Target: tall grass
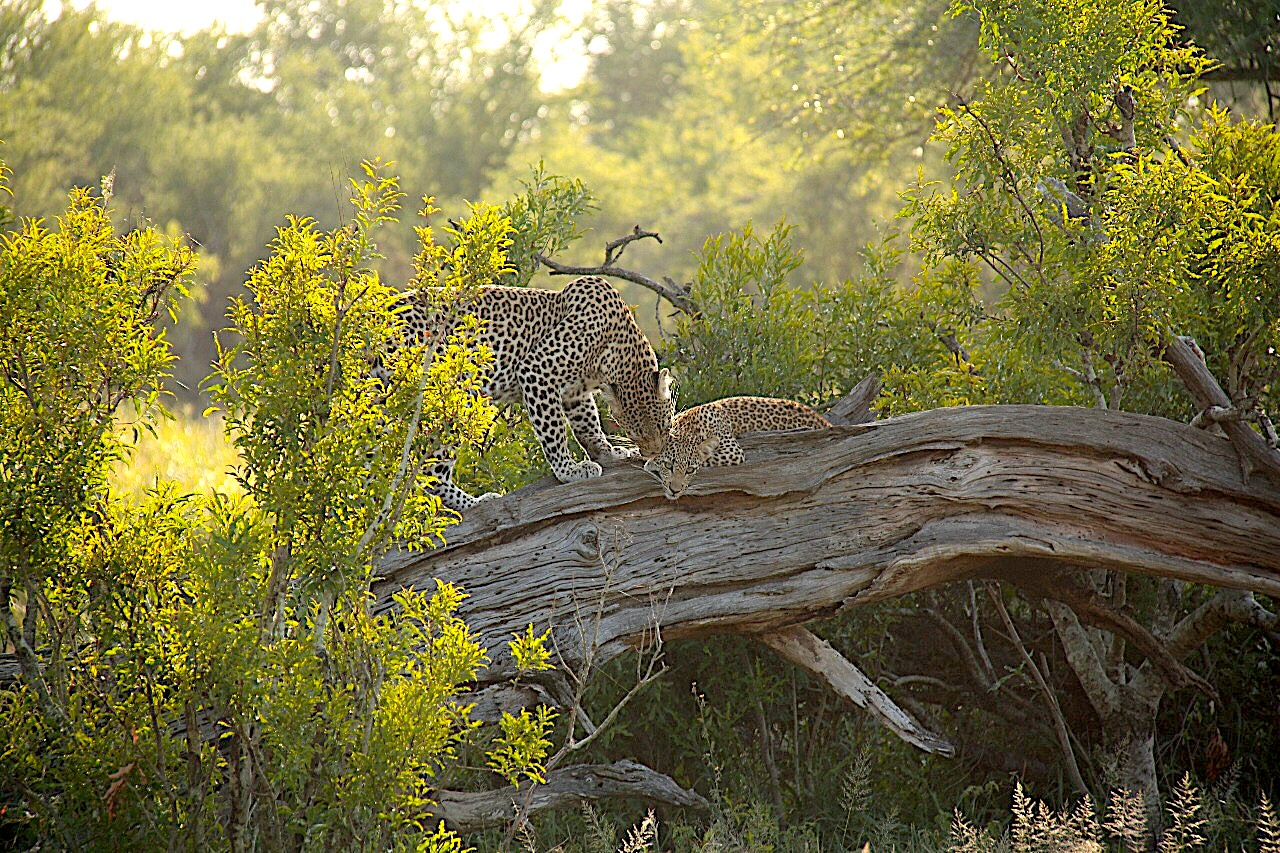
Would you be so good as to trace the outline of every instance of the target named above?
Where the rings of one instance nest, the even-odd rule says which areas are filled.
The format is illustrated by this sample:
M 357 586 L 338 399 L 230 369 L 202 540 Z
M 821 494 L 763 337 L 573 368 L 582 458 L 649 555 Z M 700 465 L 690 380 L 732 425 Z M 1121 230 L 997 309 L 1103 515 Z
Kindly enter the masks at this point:
M 182 491 L 203 494 L 212 491 L 239 492 L 240 488 L 230 474 L 232 467 L 239 463 L 239 454 L 226 438 L 221 418 L 216 415 L 204 417 L 194 410 L 185 409 L 176 412 L 173 418 L 159 418 L 154 425 L 154 432 L 139 428 L 137 443 L 130 456 L 117 462 L 112 471 L 111 482 L 113 488 L 118 494 L 139 496 L 158 481 L 176 481 Z M 132 431 L 132 426 L 125 426 L 125 430 Z

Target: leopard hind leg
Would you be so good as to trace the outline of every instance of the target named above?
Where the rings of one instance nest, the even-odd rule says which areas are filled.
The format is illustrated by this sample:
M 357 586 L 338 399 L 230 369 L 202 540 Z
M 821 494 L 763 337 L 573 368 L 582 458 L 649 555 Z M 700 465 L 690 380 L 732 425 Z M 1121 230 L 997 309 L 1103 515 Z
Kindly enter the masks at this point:
M 742 447 L 735 438 L 726 438 L 720 440 L 715 449 L 706 459 L 703 464 L 707 467 L 733 466 L 742 464 L 746 458 Z

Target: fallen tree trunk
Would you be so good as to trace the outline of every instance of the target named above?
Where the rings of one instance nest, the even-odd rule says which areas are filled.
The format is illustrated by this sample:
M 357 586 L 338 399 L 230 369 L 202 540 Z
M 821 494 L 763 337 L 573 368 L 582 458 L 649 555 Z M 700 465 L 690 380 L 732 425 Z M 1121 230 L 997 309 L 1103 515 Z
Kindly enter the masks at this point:
M 880 718 L 893 732 L 926 751 L 950 755 L 952 745 L 911 718 L 848 661 L 800 625 L 859 606 L 978 575 L 1026 581 L 1043 594 L 1065 567 L 1110 568 L 1280 596 L 1280 483 L 1263 470 L 1243 471 L 1231 442 L 1173 421 L 1113 411 L 1062 407 L 1004 406 L 940 410 L 817 432 L 746 437 L 747 465 L 705 470 L 680 501 L 665 500 L 658 485 L 634 465 L 615 466 L 597 480 L 564 485 L 545 481 L 472 510 L 439 551 L 389 554 L 374 589 L 380 609 L 401 586 L 432 587 L 436 577 L 459 584 L 470 594 L 460 612 L 493 657 L 475 696 L 484 708 L 519 705 L 507 681 L 515 672 L 504 643 L 531 623 L 540 631 L 550 628 L 561 665 L 585 679 L 586 671 L 630 649 L 652 648 L 664 640 L 730 633 L 750 634 Z M 442 792 L 439 813 L 465 828 L 468 813 L 510 813 L 510 796 L 499 791 L 469 796 L 466 814 L 449 814 L 452 795 Z M 670 803 L 665 781 L 646 796 Z
M 841 610 L 983 574 L 1012 578 L 1067 564 L 1142 573 L 1280 596 L 1280 484 L 1260 470 L 1245 478 L 1230 442 L 1170 420 L 1105 410 L 1064 407 L 994 406 L 937 410 L 826 431 L 746 437 L 747 465 L 703 470 L 686 497 L 668 502 L 656 483 L 634 465 L 615 466 L 598 479 L 572 484 L 540 483 L 472 510 L 438 551 L 393 553 L 383 560 L 374 590 L 379 608 L 391 607 L 391 594 L 403 586 L 430 588 L 436 577 L 459 584 L 470 594 L 460 613 L 492 651 L 485 683 L 499 683 L 514 673 L 501 644 L 530 623 L 552 632 L 563 663 L 571 668 L 665 639 L 724 633 L 765 633 L 832 615 Z

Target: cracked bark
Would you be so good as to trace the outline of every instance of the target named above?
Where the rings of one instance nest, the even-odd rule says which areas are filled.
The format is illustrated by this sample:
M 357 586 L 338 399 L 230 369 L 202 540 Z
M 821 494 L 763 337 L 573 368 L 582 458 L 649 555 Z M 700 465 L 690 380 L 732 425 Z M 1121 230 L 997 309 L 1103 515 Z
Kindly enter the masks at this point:
M 601 479 L 569 484 L 542 482 L 474 509 L 438 551 L 392 553 L 380 563 L 376 607 L 385 609 L 400 586 L 429 586 L 437 576 L 461 584 L 470 594 L 462 609 L 473 629 L 494 646 L 529 623 L 554 629 L 567 666 L 581 663 L 585 621 L 599 610 L 598 637 L 604 660 L 647 641 L 656 625 L 666 639 L 724 633 L 756 634 L 825 617 L 837 612 L 971 576 L 1033 577 L 1060 566 L 1112 569 L 1280 595 L 1280 487 L 1243 479 L 1230 442 L 1167 420 L 1111 411 L 1023 406 L 948 409 L 812 433 L 747 436 L 748 465 L 704 470 L 685 498 L 668 502 L 651 479 L 631 463 L 612 466 Z M 499 649 L 485 679 L 500 682 L 514 669 Z

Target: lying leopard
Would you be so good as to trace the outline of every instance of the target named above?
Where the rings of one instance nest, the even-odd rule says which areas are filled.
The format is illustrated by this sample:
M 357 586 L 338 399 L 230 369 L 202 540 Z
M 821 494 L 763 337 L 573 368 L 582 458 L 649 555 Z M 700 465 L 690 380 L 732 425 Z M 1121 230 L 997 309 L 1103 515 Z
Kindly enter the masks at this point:
M 653 456 L 667 440 L 674 413 L 669 373 L 659 369 L 655 353 L 622 297 L 603 278 L 582 276 L 560 291 L 498 286 L 483 287 L 465 310 L 483 322 L 477 341 L 492 350 L 494 359 L 481 393 L 499 403 L 522 402 L 544 455 L 557 480 L 567 482 L 600 476 L 602 469 L 597 460 L 620 460 L 638 455 Z M 447 453 L 429 472 L 437 478 L 436 492 L 446 506 L 462 512 L 495 495 L 473 496 L 452 482 L 455 460 Z M 411 338 L 420 342 L 437 333 L 432 307 L 421 294 L 408 293 L 397 310 Z M 600 390 L 612 415 L 637 448 L 614 446 L 603 432 L 594 396 Z M 570 451 L 565 428 L 566 420 L 591 459 L 577 461 Z M 378 364 L 372 373 L 385 380 Z
M 832 426 L 829 421 L 813 409 L 791 400 L 750 396 L 726 398 L 701 405 L 680 413 L 673 422 L 670 442 L 643 467 L 659 481 L 668 499 L 676 499 L 687 490 L 692 478 L 701 467 L 737 465 L 744 461 L 743 451 L 736 438 L 744 433 L 801 429 L 822 429 Z

